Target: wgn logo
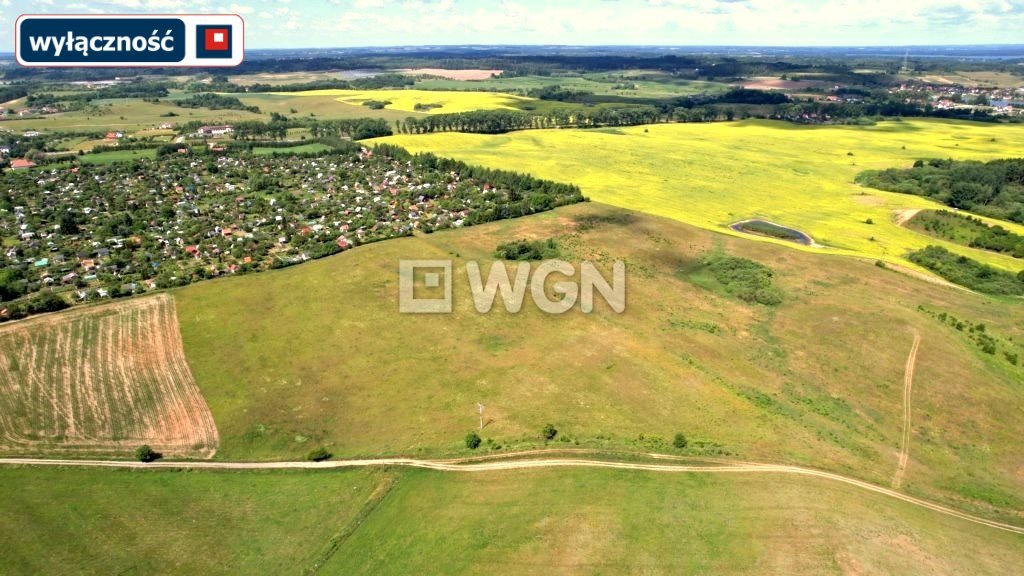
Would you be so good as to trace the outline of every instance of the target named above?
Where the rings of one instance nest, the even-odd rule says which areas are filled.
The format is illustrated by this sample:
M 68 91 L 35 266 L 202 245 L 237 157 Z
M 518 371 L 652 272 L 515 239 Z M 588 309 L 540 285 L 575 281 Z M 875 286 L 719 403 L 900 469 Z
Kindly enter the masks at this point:
M 244 47 L 244 23 L 238 15 L 24 15 L 18 18 L 15 29 L 16 58 L 20 65 L 34 67 L 78 67 L 203 66 L 236 66 L 242 62 Z
M 474 307 L 481 315 L 490 312 L 498 295 L 508 313 L 518 313 L 522 308 L 527 292 L 538 310 L 551 314 L 563 314 L 578 304 L 581 311 L 588 314 L 595 310 L 594 297 L 595 291 L 601 295 L 610 311 L 616 313 L 624 313 L 626 302 L 625 263 L 617 260 L 612 265 L 612 281 L 608 282 L 591 262 L 585 261 L 579 265 L 579 282 L 575 282 L 576 268 L 573 264 L 560 260 L 547 260 L 535 266 L 528 262 L 520 262 L 511 277 L 504 261 L 493 262 L 485 281 L 478 261 L 467 261 L 466 272 Z M 399 309 L 401 313 L 433 314 L 453 312 L 452 283 L 452 260 L 400 260 L 399 265 Z M 548 283 L 549 277 L 556 278 L 563 277 Z

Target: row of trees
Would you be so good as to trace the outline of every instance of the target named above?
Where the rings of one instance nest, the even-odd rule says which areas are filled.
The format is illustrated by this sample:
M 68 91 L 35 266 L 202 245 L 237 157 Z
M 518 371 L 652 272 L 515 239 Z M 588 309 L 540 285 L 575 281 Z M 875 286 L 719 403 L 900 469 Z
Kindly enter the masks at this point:
M 226 109 L 247 111 L 259 114 L 260 110 L 257 106 L 250 106 L 243 103 L 236 97 L 210 93 L 198 93 L 175 102 L 179 107 L 192 108 Z
M 403 121 L 396 121 L 397 132 L 405 134 L 416 134 L 451 131 L 481 133 L 502 133 L 514 130 L 571 127 L 627 126 L 659 122 L 663 114 L 654 106 L 633 106 L 620 108 L 586 108 L 557 110 L 541 113 L 512 110 L 482 110 L 458 113 L 436 114 L 420 118 L 410 117 Z

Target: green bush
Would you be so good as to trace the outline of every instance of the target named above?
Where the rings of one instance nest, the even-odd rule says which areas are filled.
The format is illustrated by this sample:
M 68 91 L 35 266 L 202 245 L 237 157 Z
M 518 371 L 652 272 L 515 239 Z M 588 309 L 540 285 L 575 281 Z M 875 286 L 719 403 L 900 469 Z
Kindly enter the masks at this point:
M 138 461 L 148 463 L 156 460 L 162 457 L 162 454 L 154 450 L 148 445 L 141 445 L 135 451 L 135 456 Z
M 467 448 L 471 449 L 475 449 L 479 447 L 481 443 L 481 439 L 479 435 L 475 432 L 469 432 L 465 437 L 465 444 Z
M 557 429 L 553 425 L 549 423 L 544 426 L 542 430 L 542 434 L 545 440 L 551 440 L 555 438 L 558 433 Z
M 311 461 L 318 462 L 326 460 L 332 457 L 332 454 L 324 447 L 318 447 L 307 454 L 307 459 Z
M 923 249 L 912 252 L 908 255 L 909 260 L 930 270 L 949 281 L 979 292 L 998 295 L 1024 295 L 1024 274 L 1014 274 L 979 262 L 964 256 L 953 253 L 940 246 L 930 245 Z
M 559 252 L 557 244 L 552 238 L 547 240 L 516 240 L 504 243 L 498 245 L 494 253 L 495 257 L 500 259 L 518 261 L 539 260 L 555 258 L 559 257 Z
M 726 292 L 748 302 L 754 302 L 770 306 L 780 304 L 783 299 L 781 291 L 773 285 L 774 272 L 768 267 L 749 259 L 718 253 L 707 255 L 700 262 L 724 288 Z
M 683 433 L 676 433 L 673 439 L 673 446 L 678 449 L 685 449 L 688 445 L 688 441 Z

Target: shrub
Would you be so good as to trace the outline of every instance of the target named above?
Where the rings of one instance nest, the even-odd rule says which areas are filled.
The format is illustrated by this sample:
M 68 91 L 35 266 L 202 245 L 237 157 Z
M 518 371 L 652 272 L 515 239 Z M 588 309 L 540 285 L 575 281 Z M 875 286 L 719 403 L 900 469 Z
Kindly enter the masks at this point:
M 909 260 L 934 272 L 949 281 L 983 293 L 1002 295 L 1024 295 L 1024 275 L 1011 273 L 951 252 L 942 247 L 931 245 L 923 249 L 912 252 L 908 255 Z
M 465 444 L 467 448 L 471 449 L 475 449 L 479 447 L 481 443 L 481 439 L 479 435 L 475 432 L 469 432 L 465 437 Z
M 148 463 L 156 460 L 162 457 L 162 454 L 154 450 L 148 445 L 141 445 L 135 451 L 135 456 L 138 461 Z
M 549 423 L 544 426 L 542 430 L 542 434 L 545 440 L 551 440 L 555 438 L 558 433 L 557 429 L 553 425 Z
M 505 260 L 523 261 L 532 260 L 540 260 L 558 257 L 559 253 L 557 243 L 552 239 L 546 240 L 516 240 L 504 243 L 498 245 L 494 253 L 494 257 Z
M 726 292 L 748 302 L 755 302 L 766 305 L 776 305 L 782 303 L 782 294 L 780 290 L 772 285 L 774 274 L 771 269 L 761 264 L 749 259 L 716 253 L 705 256 L 701 262 L 714 277 L 724 288 Z
M 326 448 L 321 446 L 309 452 L 306 458 L 311 461 L 318 462 L 326 460 L 332 457 L 332 455 Z
M 678 449 L 685 449 L 688 445 L 688 441 L 683 433 L 676 433 L 673 439 L 673 446 Z

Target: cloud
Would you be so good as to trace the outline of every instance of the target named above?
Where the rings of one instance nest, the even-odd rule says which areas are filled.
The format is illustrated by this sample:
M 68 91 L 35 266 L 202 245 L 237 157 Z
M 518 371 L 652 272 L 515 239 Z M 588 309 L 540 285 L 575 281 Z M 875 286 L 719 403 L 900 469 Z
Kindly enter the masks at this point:
M 256 11 L 252 6 L 242 5 L 232 3 L 229 8 L 229 12 L 240 14 L 250 14 Z

